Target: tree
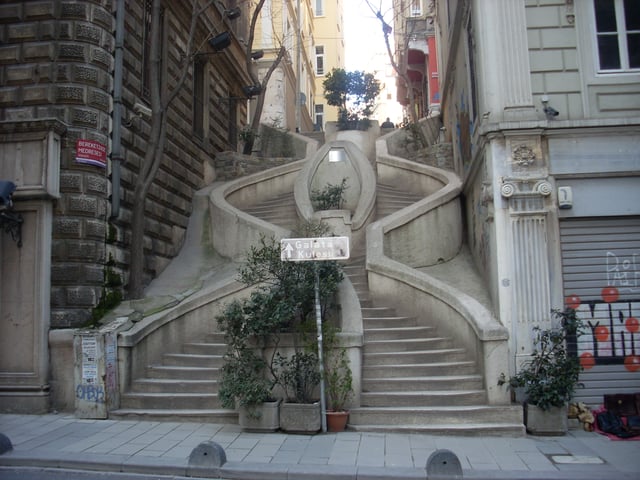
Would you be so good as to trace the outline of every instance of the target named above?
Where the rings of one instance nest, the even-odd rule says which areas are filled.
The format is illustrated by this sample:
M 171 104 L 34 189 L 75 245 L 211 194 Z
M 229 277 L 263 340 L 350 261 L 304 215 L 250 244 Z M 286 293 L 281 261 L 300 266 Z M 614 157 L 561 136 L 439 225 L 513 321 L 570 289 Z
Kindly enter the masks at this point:
M 249 135 L 246 136 L 243 149 L 243 154 L 250 155 L 252 152 L 257 131 L 258 133 L 268 83 L 273 73 L 280 63 L 286 53 L 286 49 L 282 41 L 273 62 L 269 67 L 261 81 L 252 65 L 252 53 L 255 33 L 255 29 L 257 21 L 260 16 L 265 0 L 259 0 L 253 12 L 250 26 L 249 37 L 246 46 L 246 67 L 254 86 L 259 86 L 254 112 L 249 127 Z
M 191 16 L 183 54 L 181 58 L 181 64 L 177 70 L 180 74 L 169 83 L 162 74 L 162 48 L 161 32 L 162 0 L 153 0 L 151 14 L 150 41 L 150 106 L 151 110 L 150 125 L 150 133 L 145 154 L 134 182 L 134 190 L 132 202 L 130 264 L 128 291 L 129 298 L 134 299 L 142 298 L 144 291 L 143 275 L 144 269 L 144 244 L 146 199 L 163 159 L 167 139 L 168 113 L 171 105 L 184 86 L 192 67 L 195 56 L 198 52 L 198 46 L 194 43 L 199 20 L 202 14 L 216 2 L 216 0 L 189 0 Z M 260 0 L 254 9 L 250 26 L 250 39 L 246 46 L 247 70 L 255 84 L 259 83 L 251 65 L 251 52 L 256 22 L 265 0 Z M 274 64 L 263 81 L 264 85 L 284 54 L 282 47 Z M 259 97 L 260 111 L 264 100 L 262 93 Z M 256 111 L 256 116 L 259 122 L 259 115 Z
M 406 86 L 409 99 L 409 111 L 412 124 L 417 127 L 419 120 L 417 112 L 415 108 L 415 96 L 411 80 L 406 72 L 397 63 L 391 47 L 389 37 L 393 30 L 391 26 L 385 20 L 380 8 L 376 8 L 372 5 L 370 0 L 365 1 L 369 7 L 381 24 L 382 31 L 389 60 L 395 72 L 402 80 Z M 428 143 L 420 127 L 411 129 L 417 136 L 423 147 L 427 147 Z M 403 45 L 401 47 L 402 51 L 406 53 L 409 48 L 409 40 L 413 32 L 405 32 Z
M 340 68 L 335 68 L 326 75 L 323 85 L 325 97 L 329 105 L 338 107 L 339 123 L 343 128 L 356 124 L 362 120 L 367 120 L 373 113 L 376 99 L 380 92 L 380 84 L 373 74 L 360 71 L 346 71 Z

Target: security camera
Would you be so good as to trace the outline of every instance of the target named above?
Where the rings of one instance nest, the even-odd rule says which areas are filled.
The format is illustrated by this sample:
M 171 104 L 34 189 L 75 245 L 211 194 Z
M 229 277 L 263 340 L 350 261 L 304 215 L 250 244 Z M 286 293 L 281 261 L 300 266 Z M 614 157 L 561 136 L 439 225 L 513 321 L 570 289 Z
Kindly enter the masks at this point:
M 149 118 L 152 114 L 152 110 L 148 107 L 140 102 L 136 102 L 133 107 L 133 110 L 135 114 L 141 117 L 145 117 Z
M 550 106 L 546 106 L 544 109 L 544 111 L 548 118 L 549 117 L 555 117 L 559 115 L 559 112 L 552 107 Z
M 10 209 L 13 205 L 12 196 L 13 193 L 16 189 L 16 185 L 10 181 L 0 180 L 0 210 Z

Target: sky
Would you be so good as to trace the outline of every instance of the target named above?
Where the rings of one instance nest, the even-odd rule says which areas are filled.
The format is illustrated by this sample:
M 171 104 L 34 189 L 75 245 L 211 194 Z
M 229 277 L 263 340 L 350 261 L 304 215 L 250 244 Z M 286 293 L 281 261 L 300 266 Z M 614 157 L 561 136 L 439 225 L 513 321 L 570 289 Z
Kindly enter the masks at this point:
M 381 11 L 386 22 L 392 25 L 391 0 L 343 0 L 344 12 L 345 46 L 346 70 L 352 71 L 357 70 L 370 71 L 373 60 L 377 52 L 386 52 L 386 49 L 382 32 L 380 22 L 367 4 L 373 5 L 376 11 Z

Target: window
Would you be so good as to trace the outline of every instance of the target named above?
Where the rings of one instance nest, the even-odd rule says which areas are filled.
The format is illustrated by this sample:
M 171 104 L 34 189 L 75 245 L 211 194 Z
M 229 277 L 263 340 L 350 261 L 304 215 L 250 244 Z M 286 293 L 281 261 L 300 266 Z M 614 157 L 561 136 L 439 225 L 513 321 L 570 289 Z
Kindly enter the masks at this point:
M 204 128 L 205 86 L 205 64 L 203 61 L 195 60 L 193 67 L 193 132 L 196 137 L 202 139 L 204 134 Z
M 228 142 L 234 150 L 237 148 L 239 134 L 237 125 L 238 113 L 237 111 L 238 107 L 238 100 L 234 98 L 230 98 L 228 102 L 228 109 L 227 138 Z
M 151 45 L 153 40 L 151 36 L 152 16 L 152 8 L 153 0 L 145 0 L 142 21 L 142 55 L 141 60 L 142 68 L 140 97 L 148 101 L 151 96 Z M 161 43 L 160 51 L 160 63 L 158 71 L 163 73 L 163 62 L 162 51 L 164 39 L 164 9 L 160 9 L 159 30 L 157 37 Z M 161 76 L 160 79 L 153 79 L 159 81 L 164 80 Z M 162 85 L 159 87 L 162 89 Z
M 422 11 L 421 0 L 412 0 L 411 3 L 411 16 L 420 16 L 422 15 Z
M 316 46 L 315 50 L 316 52 L 316 75 L 321 76 L 325 75 L 324 74 L 324 46 Z
M 640 69 L 640 3 L 636 0 L 594 0 L 595 20 L 599 71 L 626 71 Z
M 141 97 L 148 100 L 150 97 L 150 86 L 151 88 L 150 79 L 151 76 L 150 71 L 151 65 L 150 56 L 151 42 L 152 0 L 146 0 L 144 4 L 143 21 L 142 69 L 142 84 Z
M 324 0 L 315 0 L 315 16 L 323 16 L 324 14 Z
M 322 104 L 316 104 L 314 110 L 315 108 L 315 130 L 321 131 L 323 129 L 324 117 L 324 105 Z

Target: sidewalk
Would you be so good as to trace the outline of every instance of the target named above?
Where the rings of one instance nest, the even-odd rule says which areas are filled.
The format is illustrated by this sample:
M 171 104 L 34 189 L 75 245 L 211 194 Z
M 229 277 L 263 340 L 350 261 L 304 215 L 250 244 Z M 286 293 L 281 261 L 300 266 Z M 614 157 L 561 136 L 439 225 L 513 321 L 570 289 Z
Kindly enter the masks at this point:
M 184 477 L 195 476 L 211 478 L 258 479 L 391 479 L 426 479 L 426 460 L 437 449 L 448 449 L 458 456 L 465 479 L 535 479 L 628 480 L 640 478 L 640 441 L 612 441 L 595 433 L 573 430 L 563 437 L 471 437 L 410 434 L 351 432 L 319 434 L 313 436 L 272 433 L 261 434 L 244 432 L 236 425 L 138 421 L 92 420 L 77 419 L 70 414 L 21 415 L 0 414 L 0 432 L 11 441 L 14 449 L 0 455 L 0 479 L 3 467 L 41 467 L 149 474 Z M 215 442 L 225 449 L 227 462 L 218 468 L 190 468 L 189 457 L 194 448 L 206 440 Z

